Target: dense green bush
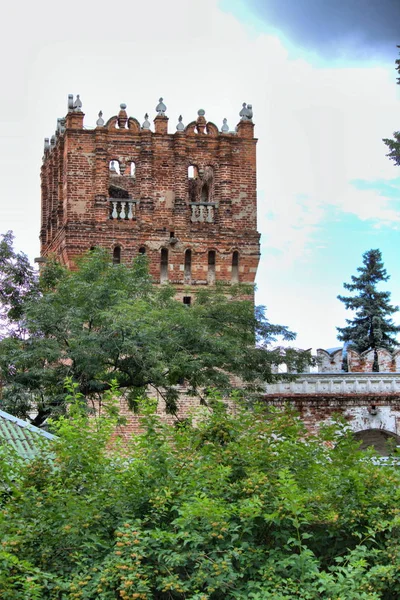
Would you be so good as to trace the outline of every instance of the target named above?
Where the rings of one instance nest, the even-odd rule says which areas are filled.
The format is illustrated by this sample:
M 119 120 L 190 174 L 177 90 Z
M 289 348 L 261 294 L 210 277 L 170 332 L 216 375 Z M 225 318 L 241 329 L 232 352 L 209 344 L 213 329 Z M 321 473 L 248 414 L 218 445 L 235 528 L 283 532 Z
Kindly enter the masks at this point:
M 193 422 L 185 421 L 172 428 L 163 424 L 145 408 L 143 418 L 144 434 L 134 437 L 129 446 L 121 446 L 114 434 L 116 421 L 111 413 L 102 419 L 88 419 L 79 408 L 79 398 L 73 403 L 69 418 L 62 418 L 58 425 L 59 440 L 31 463 L 1 460 L 2 482 L 0 533 L 0 597 L 4 600 L 68 599 L 107 600 L 118 598 L 209 600 L 248 598 L 255 600 L 289 598 L 351 600 L 400 598 L 399 499 L 399 474 L 397 466 L 381 466 L 357 448 L 340 425 L 333 426 L 318 437 L 306 435 L 302 424 L 294 415 L 269 412 L 260 406 L 252 411 L 238 407 L 234 414 L 227 414 L 223 404 L 214 398 L 212 412 L 204 407 Z

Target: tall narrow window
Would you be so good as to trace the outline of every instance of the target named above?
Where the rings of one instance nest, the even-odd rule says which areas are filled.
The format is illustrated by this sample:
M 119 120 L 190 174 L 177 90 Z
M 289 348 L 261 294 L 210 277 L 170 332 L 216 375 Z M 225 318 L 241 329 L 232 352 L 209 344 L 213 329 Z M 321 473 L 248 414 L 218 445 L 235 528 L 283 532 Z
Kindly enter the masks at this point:
M 121 260 L 121 249 L 119 246 L 115 246 L 113 252 L 113 264 L 120 264 Z
M 238 251 L 234 251 L 232 255 L 232 268 L 231 277 L 232 283 L 238 283 L 239 281 L 239 253 Z
M 201 202 L 203 202 L 205 203 L 209 201 L 209 191 L 208 184 L 206 183 L 204 183 L 202 187 L 201 194 Z
M 161 249 L 160 266 L 160 283 L 166 282 L 168 279 L 168 250 L 164 248 Z
M 116 174 L 120 175 L 121 174 L 120 169 L 120 165 L 118 160 L 111 160 L 109 164 L 109 170 L 111 174 Z
M 208 252 L 208 271 L 207 280 L 209 284 L 214 284 L 215 282 L 215 273 L 216 257 L 216 253 L 213 249 Z
M 131 177 L 135 178 L 136 176 L 136 166 L 135 162 L 132 161 L 130 164 L 130 173 Z
M 185 283 L 190 283 L 191 279 L 192 256 L 192 254 L 191 249 L 187 249 L 185 253 L 184 268 L 184 279 Z

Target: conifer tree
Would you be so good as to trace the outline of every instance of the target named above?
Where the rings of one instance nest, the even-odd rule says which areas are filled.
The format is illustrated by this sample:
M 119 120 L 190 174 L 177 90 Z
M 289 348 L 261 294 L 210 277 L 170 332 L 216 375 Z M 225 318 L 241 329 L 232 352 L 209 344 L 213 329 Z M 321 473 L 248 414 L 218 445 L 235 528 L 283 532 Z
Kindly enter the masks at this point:
M 390 316 L 398 311 L 398 306 L 390 305 L 390 292 L 377 290 L 378 283 L 388 281 L 389 277 L 383 263 L 380 249 L 371 249 L 363 254 L 363 265 L 357 269 L 360 275 L 351 277 L 353 283 L 344 283 L 345 290 L 356 293 L 356 296 L 337 296 L 345 305 L 346 309 L 354 310 L 356 313 L 354 319 L 346 319 L 348 326 L 338 329 L 338 339 L 351 344 L 360 352 L 372 349 L 375 353 L 374 365 L 373 370 L 378 372 L 377 348 L 392 350 L 398 344 L 394 336 L 400 331 L 400 327 L 394 324 Z

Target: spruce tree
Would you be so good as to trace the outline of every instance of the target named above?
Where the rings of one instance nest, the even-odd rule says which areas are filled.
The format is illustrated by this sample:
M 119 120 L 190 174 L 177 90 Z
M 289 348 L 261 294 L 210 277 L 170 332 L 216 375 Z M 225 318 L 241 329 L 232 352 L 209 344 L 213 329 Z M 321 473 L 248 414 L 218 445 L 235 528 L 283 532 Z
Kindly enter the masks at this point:
M 398 344 L 394 336 L 400 331 L 400 327 L 394 324 L 390 316 L 398 311 L 398 306 L 390 305 L 390 291 L 378 291 L 377 284 L 388 281 L 389 277 L 383 263 L 380 249 L 371 249 L 363 254 L 363 265 L 357 269 L 360 275 L 351 277 L 353 283 L 344 283 L 345 290 L 356 293 L 356 296 L 338 296 L 338 299 L 344 303 L 346 308 L 356 312 L 354 319 L 346 319 L 348 326 L 338 329 L 338 339 L 349 343 L 356 348 L 358 352 L 374 349 L 375 354 L 373 371 L 378 371 L 377 348 L 384 348 L 390 351 Z

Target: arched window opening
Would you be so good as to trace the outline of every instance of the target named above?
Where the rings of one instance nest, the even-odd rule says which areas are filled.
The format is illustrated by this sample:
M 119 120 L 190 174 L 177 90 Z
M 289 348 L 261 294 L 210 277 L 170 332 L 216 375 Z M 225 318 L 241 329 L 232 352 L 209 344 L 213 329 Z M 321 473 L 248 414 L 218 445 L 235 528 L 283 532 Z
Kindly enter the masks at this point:
M 121 249 L 119 246 L 115 246 L 113 250 L 113 264 L 120 264 L 121 260 Z
M 188 178 L 190 179 L 194 179 L 198 178 L 198 168 L 194 165 L 189 165 L 188 168 Z
M 136 164 L 133 160 L 130 164 L 130 176 L 134 178 L 136 177 Z
M 238 251 L 234 251 L 232 255 L 232 268 L 231 277 L 232 283 L 238 283 L 239 281 L 239 253 Z
M 356 432 L 353 435 L 356 440 L 360 442 L 359 448 L 362 450 L 366 449 L 370 447 L 374 447 L 375 451 L 382 456 L 389 456 L 394 453 L 396 446 L 398 446 L 400 442 L 400 437 L 393 433 L 380 429 L 368 429 Z
M 207 280 L 209 284 L 214 284 L 215 282 L 216 257 L 216 253 L 213 249 L 208 252 L 208 273 Z
M 168 281 L 168 250 L 164 248 L 161 249 L 160 264 L 160 283 L 162 283 Z
M 142 245 L 139 249 L 139 254 L 144 255 L 146 254 L 146 248 L 143 246 Z
M 185 253 L 184 266 L 184 279 L 186 283 L 190 283 L 191 279 L 192 256 L 192 251 L 188 248 Z
M 114 159 L 112 160 L 111 160 L 109 164 L 109 168 L 110 174 L 120 175 L 121 174 L 119 161 Z

